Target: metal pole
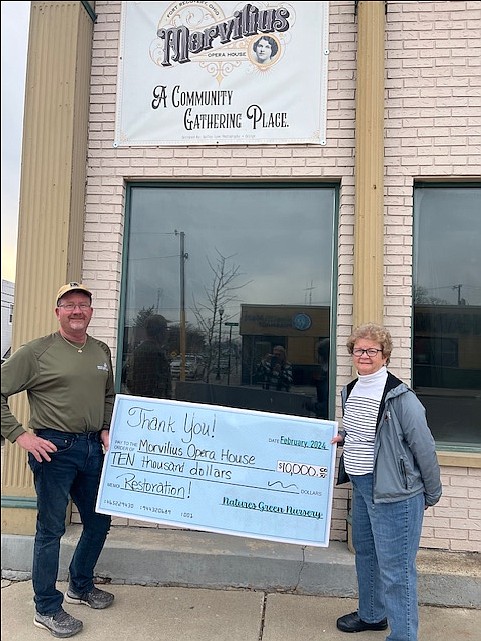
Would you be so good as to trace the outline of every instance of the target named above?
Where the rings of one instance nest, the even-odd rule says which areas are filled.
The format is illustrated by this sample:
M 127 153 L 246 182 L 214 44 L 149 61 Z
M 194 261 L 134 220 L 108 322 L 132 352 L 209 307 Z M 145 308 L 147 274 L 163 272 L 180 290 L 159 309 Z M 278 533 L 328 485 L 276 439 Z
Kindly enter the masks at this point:
M 458 284 L 458 285 L 451 286 L 453 290 L 457 290 L 457 304 L 460 305 L 461 305 L 461 289 L 463 285 L 462 284 Z
M 185 252 L 184 246 L 185 238 L 185 233 L 175 230 L 175 234 L 180 236 L 180 319 L 179 336 L 180 358 L 181 360 L 179 377 L 180 381 L 185 381 L 185 363 L 186 341 L 185 305 L 185 261 L 188 256 Z
M 231 363 L 231 359 L 232 337 L 232 328 L 234 327 L 238 327 L 240 323 L 232 322 L 226 322 L 225 325 L 230 327 L 229 336 L 229 346 L 228 367 L 228 378 L 227 382 L 229 386 L 230 385 Z
M 224 309 L 220 307 L 219 312 L 219 326 L 218 349 L 218 364 L 217 369 L 216 380 L 220 380 L 221 378 L 221 349 L 222 327 L 222 319 L 224 311 Z
M 230 385 L 231 364 L 231 352 L 232 332 L 232 325 L 231 323 L 229 330 L 229 344 L 228 365 L 228 375 L 227 384 Z

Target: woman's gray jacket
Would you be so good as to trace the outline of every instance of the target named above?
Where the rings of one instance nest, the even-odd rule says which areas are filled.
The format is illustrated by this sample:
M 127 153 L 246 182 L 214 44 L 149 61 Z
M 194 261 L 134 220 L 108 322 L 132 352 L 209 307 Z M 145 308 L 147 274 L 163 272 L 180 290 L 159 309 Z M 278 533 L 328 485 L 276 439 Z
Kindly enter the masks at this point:
M 389 372 L 379 410 L 374 449 L 373 492 L 374 502 L 386 503 L 400 501 L 423 492 L 426 507 L 438 503 L 442 493 L 439 464 L 436 455 L 434 439 L 426 421 L 425 409 L 413 391 L 403 382 Z M 341 390 L 343 414 L 347 399 L 357 379 L 355 379 Z M 348 482 L 350 477 L 344 471 L 343 456 L 341 456 L 337 485 Z M 340 435 L 344 437 L 346 432 L 340 430 Z

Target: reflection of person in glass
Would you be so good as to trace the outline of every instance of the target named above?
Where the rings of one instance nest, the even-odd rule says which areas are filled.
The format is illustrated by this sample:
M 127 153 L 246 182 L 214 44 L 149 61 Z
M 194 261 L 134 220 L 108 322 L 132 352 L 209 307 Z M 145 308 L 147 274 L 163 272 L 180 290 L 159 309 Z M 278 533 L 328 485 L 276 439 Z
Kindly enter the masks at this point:
M 170 364 L 165 351 L 165 344 L 168 330 L 166 319 L 161 315 L 152 315 L 147 320 L 145 326 L 147 338 L 134 350 L 127 364 L 126 384 L 130 393 L 134 395 L 157 398 L 171 398 L 171 381 Z
M 328 402 L 329 390 L 328 386 L 329 370 L 329 337 L 320 341 L 317 346 L 317 356 L 319 367 L 316 380 L 317 398 L 317 402 L 314 410 L 318 418 L 328 419 Z
M 278 45 L 276 41 L 273 37 L 269 36 L 262 36 L 254 42 L 253 49 L 255 53 L 256 59 L 259 64 L 266 64 L 271 62 L 278 53 Z
M 262 360 L 259 365 L 260 380 L 264 389 L 268 389 L 272 388 L 278 391 L 289 391 L 292 384 L 293 377 L 291 364 L 287 360 L 286 351 L 283 346 L 278 345 L 273 348 L 272 354 L 267 354 Z

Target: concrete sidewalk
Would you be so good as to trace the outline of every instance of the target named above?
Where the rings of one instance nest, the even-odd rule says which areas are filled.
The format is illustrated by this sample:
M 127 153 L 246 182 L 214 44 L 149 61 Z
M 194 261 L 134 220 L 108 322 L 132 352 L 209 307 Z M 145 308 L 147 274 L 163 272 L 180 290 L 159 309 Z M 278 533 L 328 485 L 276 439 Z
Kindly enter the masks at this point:
M 345 641 L 352 638 L 336 629 L 336 618 L 357 608 L 355 599 L 272 593 L 248 590 L 222 590 L 170 587 L 151 587 L 135 585 L 109 585 L 108 590 L 115 594 L 115 602 L 109 609 L 100 611 L 86 607 L 66 604 L 64 609 L 84 622 L 84 630 L 74 637 L 80 641 Z M 49 632 L 36 628 L 33 624 L 34 608 L 31 581 L 13 582 L 2 580 L 1 641 L 38 641 L 53 638 Z M 479 641 L 481 626 L 481 610 L 420 606 L 420 641 L 441 641 L 449 640 Z M 359 635 L 359 641 L 384 641 L 387 632 L 365 632 Z M 59 590 L 65 591 L 67 583 L 58 583 Z
M 96 574 L 99 580 L 118 585 L 129 584 L 156 587 L 181 587 L 222 590 L 245 589 L 268 593 L 344 598 L 357 596 L 357 583 L 353 555 L 345 543 L 331 541 L 328 548 L 296 545 L 220 534 L 178 529 L 114 526 L 111 530 L 96 567 Z M 432 550 L 420 550 L 418 554 L 419 602 L 423 605 L 481 609 L 481 555 L 443 552 Z M 33 536 L 2 534 L 2 579 L 27 580 L 31 578 Z M 69 526 L 61 544 L 59 580 L 66 581 L 68 574 L 68 568 L 80 531 L 80 526 Z

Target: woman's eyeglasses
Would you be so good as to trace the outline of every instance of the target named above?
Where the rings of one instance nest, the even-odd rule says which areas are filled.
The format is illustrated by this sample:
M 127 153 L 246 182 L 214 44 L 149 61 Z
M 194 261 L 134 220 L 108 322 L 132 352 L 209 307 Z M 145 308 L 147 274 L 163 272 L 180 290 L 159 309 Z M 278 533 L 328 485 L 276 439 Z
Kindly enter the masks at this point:
M 365 352 L 369 357 L 375 357 L 378 353 L 383 351 L 382 349 L 378 349 L 372 348 L 366 349 L 356 348 L 352 350 L 352 354 L 357 357 L 361 357 Z

